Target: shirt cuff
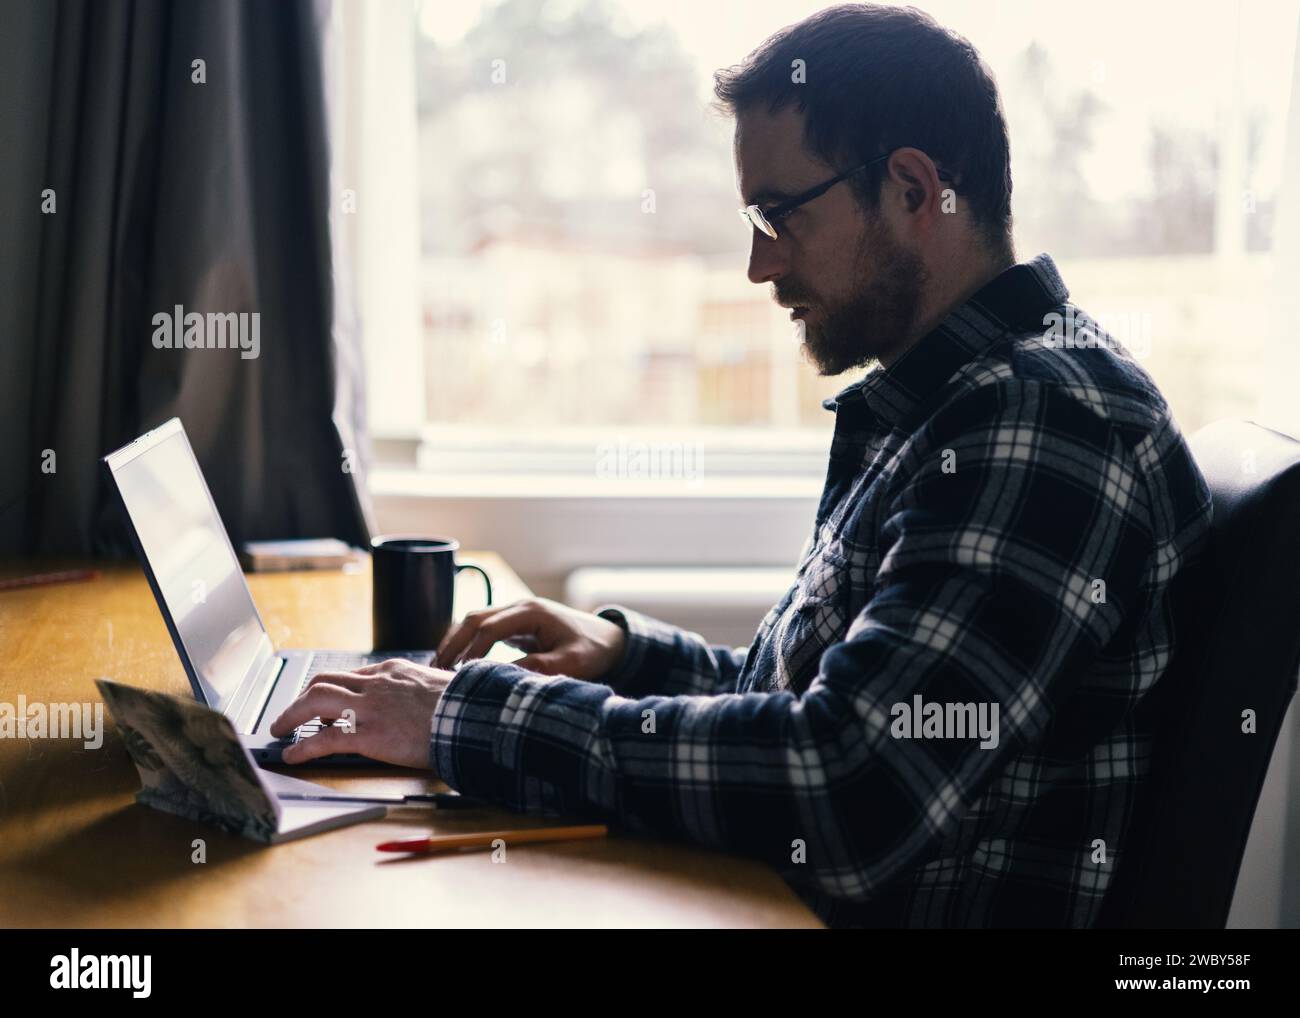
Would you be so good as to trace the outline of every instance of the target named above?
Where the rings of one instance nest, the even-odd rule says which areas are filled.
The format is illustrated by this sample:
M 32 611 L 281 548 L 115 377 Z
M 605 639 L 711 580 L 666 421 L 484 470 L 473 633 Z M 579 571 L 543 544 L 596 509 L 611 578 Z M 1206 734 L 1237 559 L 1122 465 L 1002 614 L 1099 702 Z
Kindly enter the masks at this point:
M 428 764 L 443 782 L 462 794 L 496 800 L 507 799 L 516 776 L 500 764 L 495 739 L 500 731 L 501 716 L 515 685 L 520 679 L 534 674 L 513 664 L 480 660 L 462 665 L 443 692 L 432 717 Z
M 653 655 L 659 658 L 660 662 L 671 661 L 676 648 L 675 628 L 649 616 L 617 604 L 609 604 L 596 609 L 594 614 L 619 625 L 625 632 L 624 652 L 621 661 L 599 680 L 622 695 L 635 695 L 642 684 L 641 680 L 647 659 Z

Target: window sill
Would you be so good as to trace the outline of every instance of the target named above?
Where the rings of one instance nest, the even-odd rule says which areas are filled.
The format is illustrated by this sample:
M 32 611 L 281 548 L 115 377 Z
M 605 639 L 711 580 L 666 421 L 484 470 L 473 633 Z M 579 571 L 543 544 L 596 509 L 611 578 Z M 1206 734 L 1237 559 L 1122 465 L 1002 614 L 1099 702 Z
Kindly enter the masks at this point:
M 425 498 L 443 500 L 548 500 L 561 499 L 599 501 L 679 499 L 697 500 L 816 499 L 822 487 L 822 477 L 758 476 L 727 476 L 688 479 L 614 478 L 560 474 L 487 474 L 431 472 L 408 468 L 381 467 L 370 472 L 369 489 L 376 498 Z
M 433 533 L 457 538 L 463 546 L 490 549 L 502 554 L 532 588 L 558 597 L 569 572 L 584 566 L 792 566 L 812 525 L 822 481 L 805 477 L 746 478 L 725 476 L 691 482 L 607 480 L 589 475 L 469 475 L 388 468 L 371 472 L 370 482 L 379 533 Z

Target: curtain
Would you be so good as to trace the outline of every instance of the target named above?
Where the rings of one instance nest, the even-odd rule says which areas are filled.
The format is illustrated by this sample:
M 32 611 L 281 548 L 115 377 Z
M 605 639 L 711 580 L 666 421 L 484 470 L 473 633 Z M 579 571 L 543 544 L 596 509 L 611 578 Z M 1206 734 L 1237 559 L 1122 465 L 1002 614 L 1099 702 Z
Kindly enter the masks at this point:
M 157 0 L 61 0 L 56 4 L 13 4 L 0 52 L 6 108 L 0 115 L 0 161 L 7 240 L 0 262 L 5 307 L 0 308 L 0 552 L 54 555 L 126 553 L 125 533 L 98 458 L 172 416 L 181 417 L 232 540 L 330 536 L 365 545 L 371 530 L 360 350 L 345 274 L 336 270 L 337 188 L 332 184 L 326 51 L 331 12 L 327 0 L 168 3 Z

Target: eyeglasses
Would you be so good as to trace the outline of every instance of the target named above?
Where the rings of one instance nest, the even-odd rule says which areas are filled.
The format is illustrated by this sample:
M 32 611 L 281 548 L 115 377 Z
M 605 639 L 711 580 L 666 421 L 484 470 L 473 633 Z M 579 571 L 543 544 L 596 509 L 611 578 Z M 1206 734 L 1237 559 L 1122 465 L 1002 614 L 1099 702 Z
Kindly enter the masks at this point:
M 819 197 L 836 184 L 857 173 L 889 158 L 891 151 L 850 169 L 804 192 L 774 206 L 765 212 L 758 204 L 752 204 L 739 210 L 739 214 L 748 226 L 758 230 L 773 240 L 778 238 L 774 223 L 778 222 L 803 205 Z M 938 170 L 940 180 L 951 181 L 950 175 L 946 171 Z

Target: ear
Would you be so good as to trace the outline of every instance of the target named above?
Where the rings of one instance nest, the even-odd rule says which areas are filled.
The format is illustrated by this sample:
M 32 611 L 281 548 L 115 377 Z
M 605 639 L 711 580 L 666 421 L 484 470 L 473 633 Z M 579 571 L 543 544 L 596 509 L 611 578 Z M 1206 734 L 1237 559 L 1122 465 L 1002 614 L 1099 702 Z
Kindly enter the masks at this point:
M 887 181 L 895 185 L 896 192 L 900 200 L 899 211 L 916 218 L 916 225 L 931 224 L 942 211 L 943 193 L 948 185 L 940 181 L 937 169 L 932 159 L 923 151 L 915 148 L 905 147 L 894 150 L 887 164 Z

